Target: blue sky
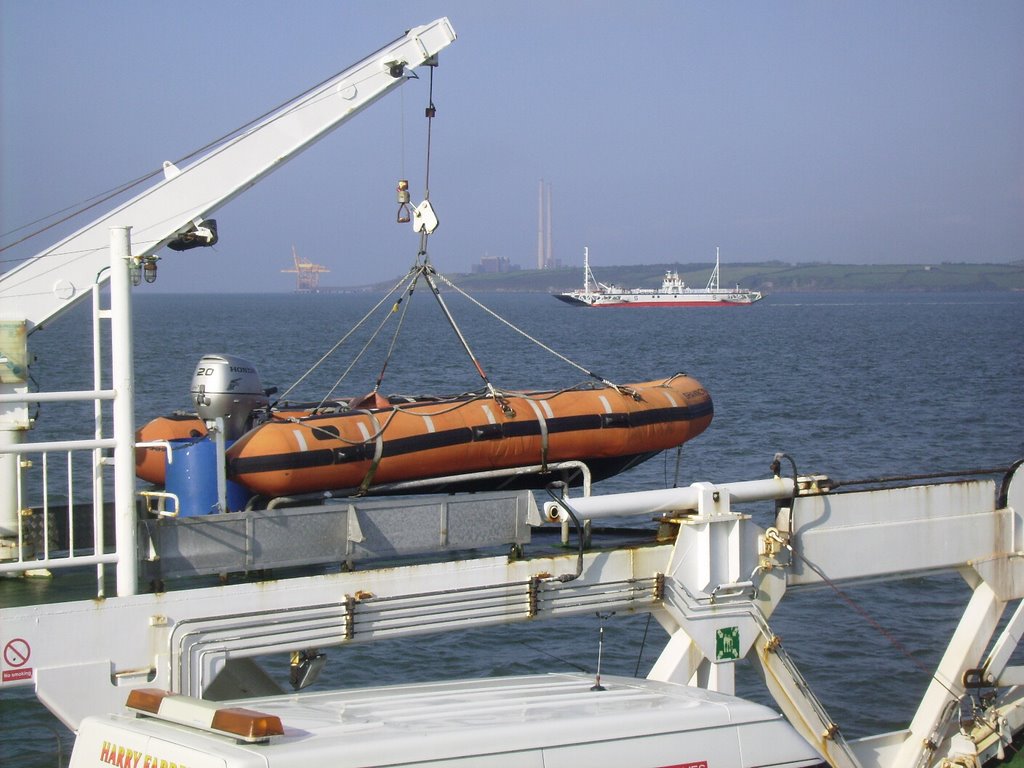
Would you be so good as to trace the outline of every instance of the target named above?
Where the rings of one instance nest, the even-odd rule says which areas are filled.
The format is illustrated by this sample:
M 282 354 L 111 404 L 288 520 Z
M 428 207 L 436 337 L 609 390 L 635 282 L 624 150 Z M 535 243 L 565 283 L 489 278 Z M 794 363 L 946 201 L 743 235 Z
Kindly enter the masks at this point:
M 554 256 L 576 266 L 589 245 L 593 265 L 707 261 L 721 245 L 723 261 L 870 263 L 1004 262 L 1024 257 L 1024 4 L 1016 0 L 983 2 L 545 2 L 260 2 L 1 0 L 0 222 L 4 233 L 181 157 L 372 52 L 412 26 L 448 15 L 460 37 L 443 55 L 435 77 L 431 197 L 442 224 L 430 241 L 430 256 L 441 272 L 465 272 L 484 255 L 504 256 L 527 268 L 536 262 L 538 180 L 552 184 Z M 416 201 L 422 197 L 427 89 L 423 79 L 384 99 L 217 213 L 222 241 L 215 248 L 165 255 L 158 284 L 161 290 L 288 291 L 291 249 L 332 269 L 324 283 L 353 286 L 399 276 L 415 258 L 419 239 L 394 223 L 396 180 L 407 176 Z M 1 252 L 0 269 L 56 240 L 56 234 Z

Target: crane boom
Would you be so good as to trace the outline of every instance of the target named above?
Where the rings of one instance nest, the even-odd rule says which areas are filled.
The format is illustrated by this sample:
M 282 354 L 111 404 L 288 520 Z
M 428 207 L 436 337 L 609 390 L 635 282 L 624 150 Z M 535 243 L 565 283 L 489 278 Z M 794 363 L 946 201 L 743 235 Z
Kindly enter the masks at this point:
M 203 240 L 203 225 L 209 215 L 382 96 L 404 83 L 407 71 L 432 62 L 436 54 L 455 40 L 455 33 L 447 17 L 413 29 L 351 67 L 300 96 L 180 170 L 168 162 L 164 164 L 165 179 L 81 229 L 0 276 L 0 319 L 23 320 L 28 333 L 87 297 L 94 282 L 109 279 L 103 268 L 109 263 L 110 227 L 128 226 L 132 227 L 132 257 L 143 258 L 190 232 Z M 207 233 L 205 245 L 216 240 Z

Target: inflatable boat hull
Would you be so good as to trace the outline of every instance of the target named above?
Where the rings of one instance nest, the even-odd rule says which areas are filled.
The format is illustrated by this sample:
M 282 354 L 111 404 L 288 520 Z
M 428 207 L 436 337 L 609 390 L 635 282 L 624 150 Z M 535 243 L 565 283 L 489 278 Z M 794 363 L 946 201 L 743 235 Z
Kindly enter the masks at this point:
M 357 409 L 338 415 L 272 419 L 243 435 L 228 451 L 228 477 L 256 493 L 270 498 L 336 490 L 365 492 L 379 485 L 575 460 L 586 462 L 596 478 L 607 477 L 701 434 L 714 416 L 711 398 L 698 381 L 681 374 L 668 379 L 627 385 L 623 388 L 603 387 L 510 395 L 500 401 L 485 395 Z

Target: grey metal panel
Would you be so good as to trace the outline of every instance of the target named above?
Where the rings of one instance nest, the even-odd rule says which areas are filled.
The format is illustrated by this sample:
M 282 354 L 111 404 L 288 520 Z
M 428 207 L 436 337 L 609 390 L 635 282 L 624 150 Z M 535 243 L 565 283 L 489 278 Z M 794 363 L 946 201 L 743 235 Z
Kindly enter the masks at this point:
M 529 518 L 537 509 L 530 491 L 475 494 L 469 497 L 437 496 L 338 500 L 322 505 L 175 518 L 147 519 L 140 521 L 140 539 L 148 544 L 151 554 L 145 561 L 144 574 L 151 579 L 251 571 L 272 568 L 337 564 L 379 559 L 526 544 L 530 541 Z

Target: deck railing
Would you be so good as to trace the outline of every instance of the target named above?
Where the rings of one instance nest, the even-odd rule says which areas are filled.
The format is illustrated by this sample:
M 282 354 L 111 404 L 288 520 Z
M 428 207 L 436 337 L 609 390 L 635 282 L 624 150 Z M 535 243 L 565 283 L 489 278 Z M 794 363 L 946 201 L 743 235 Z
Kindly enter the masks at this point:
M 118 562 L 118 553 L 108 550 L 104 512 L 104 453 L 116 447 L 113 438 L 17 444 L 4 446 L 0 453 L 15 454 L 17 463 L 17 507 L 19 512 L 15 530 L 2 530 L 0 534 L 12 544 L 5 550 L 10 559 L 0 562 L 0 573 L 21 573 L 98 565 L 98 592 L 103 595 L 102 565 Z M 80 490 L 83 484 L 92 489 L 87 495 Z
M 132 340 L 130 227 L 111 228 L 110 253 L 110 308 L 100 307 L 100 274 L 91 288 L 92 310 L 93 390 L 52 392 L 19 392 L 0 394 L 0 406 L 56 403 L 93 402 L 92 436 L 83 439 L 25 442 L 29 429 L 7 431 L 0 445 L 0 466 L 5 467 L 2 482 L 15 485 L 12 510 L 6 501 L 0 517 L 0 574 L 96 566 L 99 597 L 105 594 L 103 566 L 117 564 L 117 595 L 135 594 L 137 589 L 136 502 L 134 467 L 134 381 Z M 111 387 L 103 388 L 103 320 L 109 321 Z M 104 521 L 104 510 L 112 510 L 112 520 Z M 105 502 L 109 489 L 112 503 Z M 106 423 L 113 424 L 107 436 Z M 103 410 L 110 403 L 109 415 Z

